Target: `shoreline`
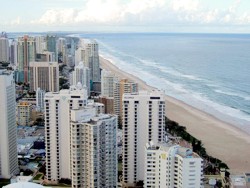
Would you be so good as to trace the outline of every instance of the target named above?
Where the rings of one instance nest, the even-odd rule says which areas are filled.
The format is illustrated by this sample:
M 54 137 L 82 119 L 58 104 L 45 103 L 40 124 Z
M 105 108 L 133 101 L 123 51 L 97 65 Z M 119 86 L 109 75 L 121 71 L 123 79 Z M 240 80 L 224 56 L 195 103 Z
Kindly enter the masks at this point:
M 237 173 L 250 172 L 250 151 L 246 149 L 250 147 L 250 135 L 246 133 L 238 127 L 223 121 L 207 113 L 176 99 L 165 94 L 166 106 L 166 116 L 170 119 L 177 122 L 181 125 L 186 127 L 187 131 L 192 135 L 203 142 L 208 154 L 219 159 L 224 162 L 228 165 L 232 174 Z M 135 76 L 120 69 L 109 60 L 104 57 L 100 56 L 100 67 L 110 71 L 120 78 L 127 78 L 138 83 L 140 89 L 149 91 L 153 89 L 158 89 L 151 86 L 147 85 L 147 83 Z

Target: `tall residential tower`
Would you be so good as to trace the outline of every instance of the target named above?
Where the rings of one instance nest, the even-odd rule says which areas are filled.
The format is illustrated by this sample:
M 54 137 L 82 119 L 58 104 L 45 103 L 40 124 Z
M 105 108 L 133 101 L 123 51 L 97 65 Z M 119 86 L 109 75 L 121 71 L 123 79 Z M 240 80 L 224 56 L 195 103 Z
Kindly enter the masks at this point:
M 123 118 L 122 116 L 123 124 L 123 177 L 123 183 L 126 185 L 132 185 L 139 181 L 144 180 L 144 167 L 145 149 L 146 143 L 152 141 L 155 143 L 164 142 L 165 132 L 164 126 L 165 124 L 165 105 L 164 94 L 159 91 L 153 91 L 151 92 L 142 92 L 131 94 L 124 94 L 122 99 L 123 103 Z
M 36 53 L 36 44 L 35 39 L 34 37 L 30 37 L 26 35 L 23 37 L 19 37 L 18 40 L 18 59 L 17 57 L 18 63 L 18 82 L 28 83 L 29 81 L 29 71 L 30 63 L 31 61 L 35 61 Z
M 17 141 L 16 117 L 15 110 L 16 112 L 15 83 L 12 72 L 8 72 L 4 70 L 0 70 L 0 86 L 1 84 L 0 95 L 0 132 L 0 178 L 9 178 L 13 175 L 16 175 L 18 172 L 17 147 Z

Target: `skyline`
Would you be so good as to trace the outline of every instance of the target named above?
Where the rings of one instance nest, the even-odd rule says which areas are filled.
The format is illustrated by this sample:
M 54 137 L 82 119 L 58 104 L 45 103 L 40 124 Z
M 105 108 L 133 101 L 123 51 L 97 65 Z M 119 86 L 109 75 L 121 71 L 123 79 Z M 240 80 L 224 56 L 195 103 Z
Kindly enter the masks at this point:
M 0 18 L 0 27 L 7 32 L 35 32 L 58 31 L 84 31 L 107 32 L 176 32 L 199 33 L 250 33 L 250 2 L 246 0 L 222 0 L 218 1 L 214 0 L 209 1 L 205 0 L 114 0 L 45 0 L 41 2 L 37 0 L 27 0 L 23 1 L 11 0 L 1 5 L 0 10 L 5 17 Z

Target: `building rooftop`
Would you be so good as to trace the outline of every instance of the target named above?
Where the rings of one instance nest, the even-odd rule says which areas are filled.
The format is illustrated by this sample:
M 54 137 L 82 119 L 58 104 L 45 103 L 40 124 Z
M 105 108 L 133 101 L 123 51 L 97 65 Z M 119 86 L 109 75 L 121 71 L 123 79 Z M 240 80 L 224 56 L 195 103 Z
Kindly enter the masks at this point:
M 43 188 L 44 186 L 38 184 L 27 182 L 19 182 L 17 183 L 9 184 L 9 185 L 2 187 L 5 188 Z

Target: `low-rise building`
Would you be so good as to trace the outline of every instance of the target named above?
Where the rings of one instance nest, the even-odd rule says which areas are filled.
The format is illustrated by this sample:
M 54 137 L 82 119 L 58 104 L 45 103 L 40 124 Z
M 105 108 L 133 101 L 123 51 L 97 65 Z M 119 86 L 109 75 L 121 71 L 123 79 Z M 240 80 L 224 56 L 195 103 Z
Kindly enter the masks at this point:
M 30 121 L 31 121 L 31 117 L 32 105 L 27 102 L 20 102 L 17 106 L 17 124 L 20 125 L 26 126 L 29 125 Z

